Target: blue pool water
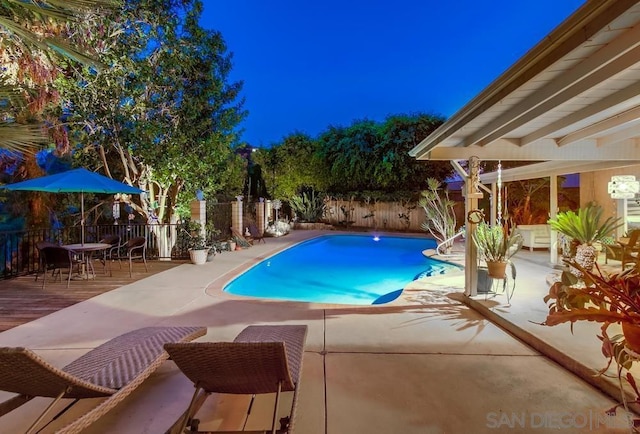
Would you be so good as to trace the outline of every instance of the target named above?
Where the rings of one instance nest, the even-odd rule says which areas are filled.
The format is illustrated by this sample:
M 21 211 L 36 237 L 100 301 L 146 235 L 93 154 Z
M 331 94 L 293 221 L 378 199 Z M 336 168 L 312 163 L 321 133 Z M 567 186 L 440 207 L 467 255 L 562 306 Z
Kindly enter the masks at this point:
M 226 285 L 224 291 L 237 295 L 274 299 L 309 302 L 365 305 L 386 303 L 398 297 L 408 283 L 424 275 L 441 274 L 458 266 L 444 262 L 427 258 L 422 254 L 423 250 L 436 248 L 432 239 L 382 236 L 376 239 L 371 235 L 328 235 L 306 241 L 262 261 Z

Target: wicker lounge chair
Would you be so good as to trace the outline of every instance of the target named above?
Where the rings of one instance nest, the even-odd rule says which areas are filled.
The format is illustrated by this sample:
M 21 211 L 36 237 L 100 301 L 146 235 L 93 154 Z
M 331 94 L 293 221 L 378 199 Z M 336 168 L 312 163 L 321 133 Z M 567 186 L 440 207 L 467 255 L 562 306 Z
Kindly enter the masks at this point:
M 271 427 L 269 431 L 250 431 L 250 432 L 292 433 L 302 365 L 302 360 L 307 330 L 307 325 L 284 325 L 282 326 L 248 326 L 231 342 L 166 344 L 165 348 L 174 362 L 190 380 L 194 382 L 196 389 L 188 409 L 170 432 L 181 433 L 190 425 L 190 432 L 197 432 L 199 421 L 193 417 L 210 393 L 241 394 L 254 394 L 276 393 L 275 403 Z M 281 427 L 276 431 L 276 424 L 281 392 L 293 392 L 293 400 L 289 416 L 280 420 Z
M 120 402 L 134 390 L 169 357 L 162 346 L 167 343 L 189 341 L 206 334 L 206 327 L 149 327 L 132 331 L 112 339 L 77 359 L 62 369 L 52 366 L 30 350 L 23 348 L 0 348 L 0 390 L 20 394 L 0 405 L 0 416 L 4 415 L 35 397 L 50 397 L 55 399 L 34 422 L 26 432 L 29 433 L 42 428 L 41 424 L 46 415 L 60 399 L 67 398 L 78 400 L 85 398 L 108 397 L 96 407 L 57 432 L 64 433 L 77 433 L 87 427 Z

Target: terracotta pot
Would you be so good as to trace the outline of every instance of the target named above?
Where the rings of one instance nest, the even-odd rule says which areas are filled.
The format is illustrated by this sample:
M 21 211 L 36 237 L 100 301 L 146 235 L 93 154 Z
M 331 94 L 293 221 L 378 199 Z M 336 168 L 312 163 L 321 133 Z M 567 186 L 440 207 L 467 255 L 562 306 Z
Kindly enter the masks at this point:
M 489 276 L 500 279 L 504 279 L 506 274 L 507 262 L 493 262 L 487 261 L 487 267 Z
M 626 344 L 629 348 L 635 352 L 640 354 L 640 325 L 623 322 L 622 324 L 622 329 Z

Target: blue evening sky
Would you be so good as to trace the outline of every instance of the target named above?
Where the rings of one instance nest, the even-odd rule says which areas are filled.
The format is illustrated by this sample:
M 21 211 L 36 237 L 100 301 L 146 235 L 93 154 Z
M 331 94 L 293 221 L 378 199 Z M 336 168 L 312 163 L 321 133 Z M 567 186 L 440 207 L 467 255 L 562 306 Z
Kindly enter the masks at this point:
M 242 140 L 254 146 L 267 146 L 296 131 L 304 132 L 314 137 L 331 126 L 349 126 L 354 120 L 367 119 L 382 121 L 387 115 L 419 112 L 450 116 L 481 91 L 565 19 L 583 4 L 584 0 L 450 0 L 446 1 L 408 0 L 204 0 L 203 26 L 221 32 L 233 57 L 231 80 L 243 80 L 248 116 L 241 126 L 244 131 Z

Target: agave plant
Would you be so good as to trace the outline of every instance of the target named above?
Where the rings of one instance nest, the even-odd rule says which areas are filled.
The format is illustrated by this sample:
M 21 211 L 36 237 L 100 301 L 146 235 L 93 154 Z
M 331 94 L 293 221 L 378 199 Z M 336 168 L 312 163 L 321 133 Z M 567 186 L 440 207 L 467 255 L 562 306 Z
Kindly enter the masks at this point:
M 573 211 L 559 212 L 555 218 L 548 221 L 552 229 L 565 235 L 572 238 L 577 245 L 576 249 L 575 262 L 588 271 L 592 270 L 597 256 L 597 251 L 593 244 L 608 236 L 619 227 L 623 224 L 621 219 L 608 218 L 602 223 L 600 222 L 603 212 L 602 207 L 591 204 L 585 208 L 579 209 L 577 213 Z M 579 268 L 574 267 L 570 267 L 571 272 L 578 277 L 582 277 L 582 273 Z
M 299 195 L 291 197 L 290 202 L 291 207 L 302 221 L 309 222 L 316 222 L 323 218 L 325 207 L 324 199 L 322 195 L 318 195 L 313 191 L 307 193 L 303 193 Z

